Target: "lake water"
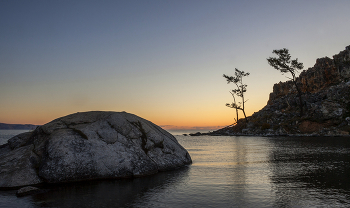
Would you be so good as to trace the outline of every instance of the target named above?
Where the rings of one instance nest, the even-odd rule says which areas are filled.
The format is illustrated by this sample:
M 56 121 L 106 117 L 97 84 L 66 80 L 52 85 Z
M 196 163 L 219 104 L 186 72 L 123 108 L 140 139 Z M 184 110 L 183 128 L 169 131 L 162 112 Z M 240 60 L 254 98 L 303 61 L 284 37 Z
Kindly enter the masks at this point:
M 50 192 L 19 198 L 15 197 L 15 190 L 5 191 L 0 191 L 0 207 L 157 207 L 350 207 L 350 138 L 318 138 L 314 137 L 302 138 L 283 137 L 279 138 L 259 137 L 239 137 L 219 136 L 215 137 L 203 136 L 196 137 L 176 136 L 178 140 L 189 152 L 193 161 L 192 165 L 178 170 L 160 173 L 152 176 L 132 179 L 96 181 L 59 185 L 50 187 Z M 0 134 L 6 134 L 1 129 Z

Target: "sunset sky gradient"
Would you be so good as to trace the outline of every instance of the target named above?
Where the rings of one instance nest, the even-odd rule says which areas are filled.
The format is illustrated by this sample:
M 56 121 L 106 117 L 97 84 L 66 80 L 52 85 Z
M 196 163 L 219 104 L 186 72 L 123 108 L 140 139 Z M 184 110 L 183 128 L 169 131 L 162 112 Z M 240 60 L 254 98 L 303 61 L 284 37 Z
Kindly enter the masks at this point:
M 94 110 L 113 111 L 124 111 L 135 114 L 167 129 L 176 128 L 213 129 L 231 124 L 235 115 L 233 110 L 224 105 L 232 100 L 229 91 L 234 85 L 228 85 L 222 75 L 234 75 L 234 67 L 252 74 L 245 80 L 248 85 L 246 109 L 248 116 L 265 106 L 274 83 L 288 79 L 267 64 L 266 58 L 273 55 L 272 49 L 288 48 L 293 58 L 297 58 L 304 63 L 305 69 L 314 65 L 317 58 L 334 55 L 350 44 L 350 1 L 346 0 L 324 1 L 320 0 L 266 1 L 179 0 L 121 1 L 64 1 L 42 0 L 20 1 L 0 1 L 0 123 L 17 123 L 44 124 L 56 118 L 77 112 Z

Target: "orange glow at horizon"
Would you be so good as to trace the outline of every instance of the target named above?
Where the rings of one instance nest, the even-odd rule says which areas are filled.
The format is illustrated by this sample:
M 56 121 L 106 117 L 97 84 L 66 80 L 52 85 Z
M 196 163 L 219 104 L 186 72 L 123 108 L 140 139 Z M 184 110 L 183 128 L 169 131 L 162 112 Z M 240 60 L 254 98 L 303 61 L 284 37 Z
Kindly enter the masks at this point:
M 148 120 L 165 129 L 173 130 L 180 129 L 218 129 L 232 124 L 236 115 L 235 114 L 234 110 L 221 105 L 218 109 L 212 109 L 203 111 L 193 112 L 189 110 L 185 111 L 164 113 L 164 109 L 158 113 L 153 109 L 149 111 L 145 110 L 127 111 L 126 112 L 134 114 Z M 65 116 L 73 113 L 87 111 L 91 111 L 96 109 L 83 109 L 74 111 L 66 109 L 42 109 L 37 109 L 34 111 L 19 111 L 11 110 L 6 114 L 0 115 L 0 123 L 17 124 L 24 124 L 43 125 L 57 118 Z M 256 106 L 254 110 L 247 109 L 246 113 L 249 117 L 254 111 L 258 111 L 261 107 Z M 119 110 L 107 109 L 102 109 L 106 111 L 117 111 Z M 244 117 L 240 111 L 240 118 Z

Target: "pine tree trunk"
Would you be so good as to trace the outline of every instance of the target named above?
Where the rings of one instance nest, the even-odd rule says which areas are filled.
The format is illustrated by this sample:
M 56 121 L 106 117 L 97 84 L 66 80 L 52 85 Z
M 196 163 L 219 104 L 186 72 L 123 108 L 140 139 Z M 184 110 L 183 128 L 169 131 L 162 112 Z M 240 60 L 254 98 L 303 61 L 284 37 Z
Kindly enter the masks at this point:
M 245 120 L 247 124 L 248 120 L 245 113 L 244 109 L 242 109 L 245 119 Z
M 300 104 L 299 102 L 300 110 L 300 117 L 304 116 L 303 115 L 303 108 L 302 95 L 301 91 L 297 85 L 296 81 L 294 79 L 293 82 L 295 84 L 298 94 L 299 100 Z

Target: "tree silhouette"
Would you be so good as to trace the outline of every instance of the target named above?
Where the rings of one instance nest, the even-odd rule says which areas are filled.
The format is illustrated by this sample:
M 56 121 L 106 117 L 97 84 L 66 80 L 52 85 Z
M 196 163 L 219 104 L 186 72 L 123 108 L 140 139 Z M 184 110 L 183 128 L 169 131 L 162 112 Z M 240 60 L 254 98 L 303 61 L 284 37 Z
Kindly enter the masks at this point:
M 236 85 L 236 89 L 231 90 L 230 92 L 233 97 L 234 101 L 235 102 L 230 103 L 226 103 L 226 106 L 232 108 L 234 108 L 236 111 L 236 118 L 237 116 L 236 123 L 238 120 L 238 110 L 240 110 L 243 112 L 246 122 L 247 120 L 247 118 L 245 112 L 245 102 L 248 102 L 245 99 L 244 95 L 247 90 L 247 85 L 245 84 L 243 84 L 243 77 L 248 76 L 249 76 L 250 73 L 246 73 L 235 68 L 235 74 L 234 76 L 230 76 L 223 74 L 223 76 L 227 81 L 229 85 L 229 83 L 233 83 Z M 237 103 L 235 97 L 235 95 L 239 97 L 241 97 L 242 101 Z
M 285 48 L 282 49 L 278 50 L 273 50 L 273 54 L 274 53 L 279 57 L 277 58 L 273 57 L 269 57 L 267 60 L 269 64 L 270 65 L 281 72 L 282 74 L 289 73 L 292 75 L 292 78 L 288 77 L 293 83 L 295 86 L 298 93 L 300 110 L 300 116 L 303 116 L 303 110 L 302 93 L 296 81 L 296 73 L 298 73 L 298 70 L 302 70 L 303 68 L 303 63 L 299 62 L 297 58 L 291 61 L 291 57 L 289 53 L 289 50 Z

